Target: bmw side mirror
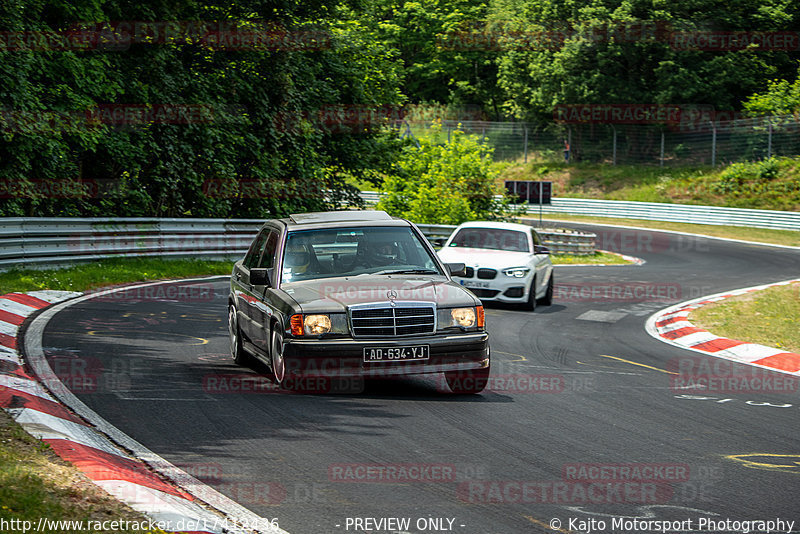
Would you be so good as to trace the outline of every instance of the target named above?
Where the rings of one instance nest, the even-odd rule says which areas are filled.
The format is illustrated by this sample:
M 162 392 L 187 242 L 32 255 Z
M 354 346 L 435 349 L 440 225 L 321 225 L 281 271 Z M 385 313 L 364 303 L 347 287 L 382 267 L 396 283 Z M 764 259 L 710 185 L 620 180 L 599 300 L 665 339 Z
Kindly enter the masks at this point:
M 466 276 L 466 265 L 463 263 L 447 263 L 445 264 L 451 276 L 455 276 L 462 277 Z
M 250 271 L 250 284 L 256 286 L 270 286 L 269 277 L 269 269 L 265 268 L 251 268 Z
M 545 246 L 541 245 L 534 245 L 534 253 L 537 254 L 551 254 L 551 252 L 549 248 Z

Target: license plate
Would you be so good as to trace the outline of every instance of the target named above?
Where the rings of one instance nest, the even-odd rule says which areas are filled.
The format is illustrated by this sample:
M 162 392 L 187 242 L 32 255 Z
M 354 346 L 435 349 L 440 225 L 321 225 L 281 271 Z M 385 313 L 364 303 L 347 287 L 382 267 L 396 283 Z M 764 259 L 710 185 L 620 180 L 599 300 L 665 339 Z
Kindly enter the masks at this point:
M 490 287 L 488 282 L 484 282 L 466 281 L 465 283 L 464 281 L 464 286 L 470 288 L 470 287 L 475 288 L 486 288 Z
M 421 345 L 417 346 L 397 347 L 364 347 L 364 363 L 379 362 L 408 361 L 421 360 L 429 360 L 429 345 Z

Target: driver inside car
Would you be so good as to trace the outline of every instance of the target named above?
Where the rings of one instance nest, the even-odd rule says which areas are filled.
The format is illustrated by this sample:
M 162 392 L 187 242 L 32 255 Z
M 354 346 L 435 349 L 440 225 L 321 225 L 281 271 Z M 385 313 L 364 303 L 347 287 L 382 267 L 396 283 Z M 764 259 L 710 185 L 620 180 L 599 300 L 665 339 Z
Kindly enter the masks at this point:
M 285 278 L 290 279 L 295 276 L 302 275 L 307 273 L 311 262 L 311 252 L 307 244 L 300 242 L 293 242 L 288 244 L 285 252 L 283 266 L 283 273 Z

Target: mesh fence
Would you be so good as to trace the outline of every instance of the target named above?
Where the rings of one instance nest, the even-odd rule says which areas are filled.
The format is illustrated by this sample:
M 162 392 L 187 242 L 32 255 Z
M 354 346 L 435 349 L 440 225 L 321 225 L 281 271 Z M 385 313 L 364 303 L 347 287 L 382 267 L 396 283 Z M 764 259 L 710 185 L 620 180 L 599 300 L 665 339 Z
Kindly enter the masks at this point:
M 711 165 L 735 162 L 760 160 L 773 156 L 792 156 L 800 154 L 800 119 L 795 116 L 789 115 L 728 120 L 704 121 L 666 125 L 586 123 L 540 125 L 518 122 L 458 121 L 441 121 L 441 131 L 423 122 L 403 122 L 400 133 L 416 138 L 428 137 L 435 142 L 446 142 L 455 129 L 479 136 L 483 142 L 494 147 L 494 160 L 549 161 L 576 161 L 615 164 L 688 165 Z

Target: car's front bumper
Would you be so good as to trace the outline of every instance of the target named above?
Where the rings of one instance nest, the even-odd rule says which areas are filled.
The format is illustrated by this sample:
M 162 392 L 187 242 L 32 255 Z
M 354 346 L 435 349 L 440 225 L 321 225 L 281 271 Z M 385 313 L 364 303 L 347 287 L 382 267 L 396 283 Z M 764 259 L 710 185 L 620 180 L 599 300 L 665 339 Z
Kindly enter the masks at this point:
M 388 340 L 384 339 L 285 339 L 284 354 L 287 373 L 309 376 L 339 377 L 344 376 L 389 376 L 470 370 L 489 367 L 489 352 L 488 335 L 485 331 L 476 333 L 448 334 L 425 336 L 412 336 Z M 385 348 L 429 345 L 429 358 L 425 360 L 370 362 L 364 362 L 364 348 Z
M 499 272 L 497 277 L 491 280 L 456 278 L 453 279 L 471 291 L 479 298 L 483 301 L 489 301 L 509 303 L 514 303 L 525 302 L 528 297 L 528 292 L 531 286 L 532 276 L 530 274 L 522 278 L 509 277 Z

